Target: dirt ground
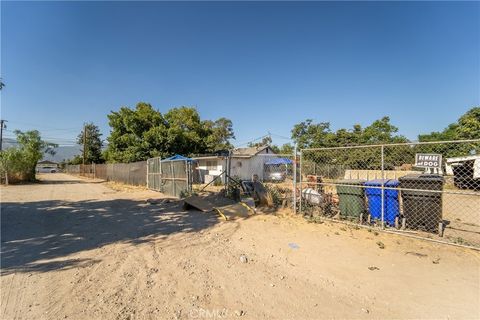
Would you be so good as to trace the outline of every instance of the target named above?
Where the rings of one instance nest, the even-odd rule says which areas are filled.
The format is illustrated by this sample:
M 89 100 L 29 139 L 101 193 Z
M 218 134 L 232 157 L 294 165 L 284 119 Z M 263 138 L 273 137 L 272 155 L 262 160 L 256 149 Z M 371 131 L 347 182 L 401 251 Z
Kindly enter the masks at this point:
M 214 214 L 183 210 L 180 202 L 148 204 L 145 199 L 158 198 L 160 194 L 146 190 L 110 188 L 98 181 L 85 180 L 62 174 L 43 174 L 38 184 L 1 187 L 1 319 L 299 319 L 347 318 L 352 319 L 480 319 L 480 255 L 477 251 L 347 227 L 341 224 L 314 224 L 293 216 L 259 214 L 243 220 L 223 221 Z

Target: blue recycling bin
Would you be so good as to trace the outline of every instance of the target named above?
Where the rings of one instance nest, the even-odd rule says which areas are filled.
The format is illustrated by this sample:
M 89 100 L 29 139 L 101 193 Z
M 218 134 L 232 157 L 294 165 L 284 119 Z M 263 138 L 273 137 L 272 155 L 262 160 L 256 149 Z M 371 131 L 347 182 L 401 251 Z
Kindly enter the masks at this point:
M 399 180 L 389 179 L 368 180 L 365 184 L 365 190 L 368 201 L 368 206 L 371 218 L 374 219 L 381 220 L 382 212 L 382 185 L 387 188 L 398 188 L 399 184 Z M 392 226 L 395 224 L 395 219 L 399 214 L 399 190 L 384 189 L 384 222 Z

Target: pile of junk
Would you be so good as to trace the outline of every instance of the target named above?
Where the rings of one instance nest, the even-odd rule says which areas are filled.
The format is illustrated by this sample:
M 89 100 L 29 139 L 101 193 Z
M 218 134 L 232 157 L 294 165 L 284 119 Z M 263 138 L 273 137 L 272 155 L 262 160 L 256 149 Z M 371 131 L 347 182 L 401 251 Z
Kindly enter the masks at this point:
M 247 217 L 256 213 L 259 208 L 263 211 L 273 210 L 278 205 L 275 200 L 279 197 L 273 197 L 271 192 L 260 180 L 258 175 L 254 174 L 251 180 L 241 180 L 230 177 L 227 173 L 223 172 L 222 175 L 225 175 L 228 181 L 220 192 L 216 193 L 203 192 L 209 185 L 215 182 L 215 180 L 204 186 L 199 192 L 189 196 L 184 199 L 184 209 L 194 209 L 206 212 L 217 212 L 224 220 L 229 220 L 239 217 Z M 281 200 L 281 205 L 286 207 L 288 197 L 284 196 Z M 214 178 L 220 179 L 221 175 Z

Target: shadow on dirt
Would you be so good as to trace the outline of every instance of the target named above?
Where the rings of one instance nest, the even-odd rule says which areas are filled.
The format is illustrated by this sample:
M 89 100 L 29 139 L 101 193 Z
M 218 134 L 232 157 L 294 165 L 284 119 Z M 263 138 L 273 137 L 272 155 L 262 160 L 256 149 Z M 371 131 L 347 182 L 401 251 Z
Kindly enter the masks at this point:
M 98 181 L 73 179 L 65 179 L 61 180 L 39 180 L 35 183 L 46 185 L 59 184 L 83 184 L 102 183 L 106 181 L 102 180 L 98 180 Z
M 135 245 L 149 241 L 148 237 L 167 236 L 176 233 L 184 233 L 195 232 L 212 226 L 220 221 L 216 214 L 193 211 L 183 211 L 180 202 L 149 204 L 144 201 L 122 199 L 102 201 L 88 201 L 68 202 L 56 200 L 23 203 L 7 202 L 2 203 L 1 226 L 1 274 L 4 275 L 15 272 L 43 272 L 78 267 L 98 262 L 93 260 L 65 259 L 66 255 L 96 248 L 118 241 L 129 242 Z

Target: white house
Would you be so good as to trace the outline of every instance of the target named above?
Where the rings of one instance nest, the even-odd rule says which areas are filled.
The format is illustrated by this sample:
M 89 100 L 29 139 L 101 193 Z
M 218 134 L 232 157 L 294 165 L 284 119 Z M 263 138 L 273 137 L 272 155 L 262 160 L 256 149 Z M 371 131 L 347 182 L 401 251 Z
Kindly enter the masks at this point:
M 264 163 L 276 155 L 269 146 L 259 147 L 238 148 L 233 150 L 231 154 L 230 171 L 230 176 L 242 179 L 251 179 L 253 174 L 257 174 L 262 181 L 264 177 Z M 198 171 L 201 183 L 209 183 L 214 177 L 219 175 L 226 170 L 228 163 L 228 156 L 206 156 L 193 158 L 197 163 L 196 171 L 197 169 Z
M 203 157 L 198 157 L 192 158 L 197 161 L 195 161 L 196 166 L 193 168 L 198 172 L 194 176 L 194 182 L 201 183 L 207 183 L 211 181 L 215 177 L 220 175 L 224 171 L 227 166 L 227 157 L 219 156 L 205 156 Z

